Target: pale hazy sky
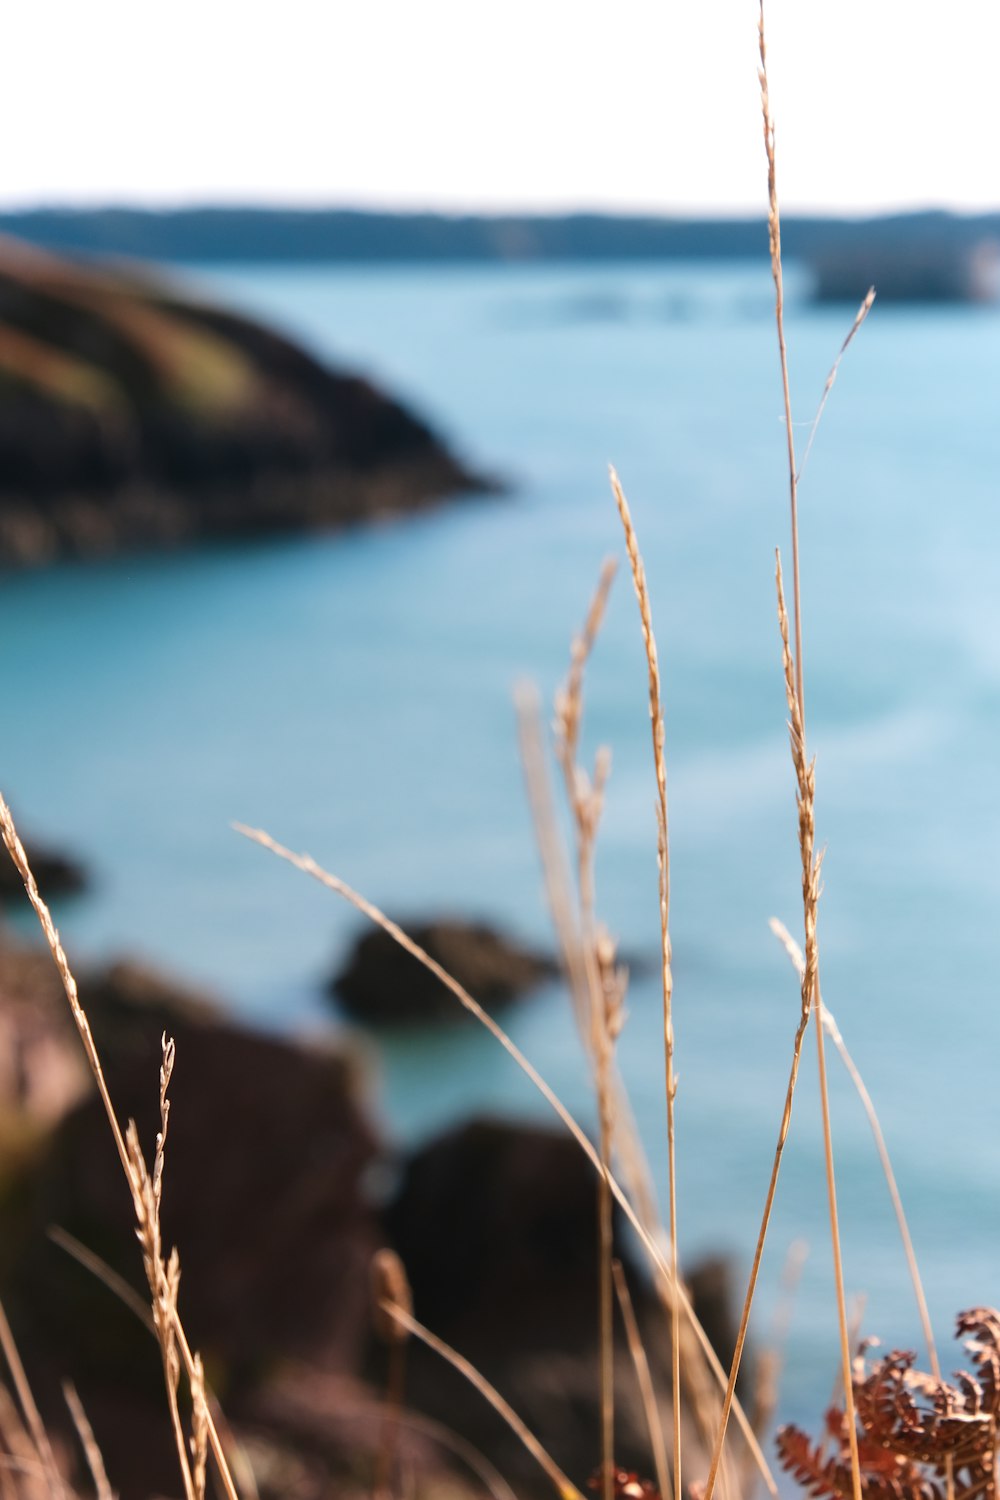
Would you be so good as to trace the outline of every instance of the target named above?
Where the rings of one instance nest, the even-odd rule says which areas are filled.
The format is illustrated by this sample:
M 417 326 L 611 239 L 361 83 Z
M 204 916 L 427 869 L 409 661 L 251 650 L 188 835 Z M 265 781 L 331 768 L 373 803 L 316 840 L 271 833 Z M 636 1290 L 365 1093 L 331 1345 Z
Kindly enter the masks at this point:
M 7 10 L 0 112 L 0 202 L 262 202 L 531 209 L 589 206 L 656 211 L 760 211 L 764 200 L 756 72 L 756 0 L 503 0 L 173 0 L 24 0 Z M 779 184 L 785 209 L 854 210 L 932 204 L 1000 208 L 1000 0 L 771 0 L 768 10 L 772 98 L 778 128 Z

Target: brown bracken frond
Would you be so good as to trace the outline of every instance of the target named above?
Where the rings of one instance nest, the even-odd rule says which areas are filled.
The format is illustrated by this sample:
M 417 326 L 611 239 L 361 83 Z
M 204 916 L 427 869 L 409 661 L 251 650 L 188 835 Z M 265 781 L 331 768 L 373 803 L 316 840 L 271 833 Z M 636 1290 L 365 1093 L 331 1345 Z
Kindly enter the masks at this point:
M 894 1350 L 868 1368 L 863 1349 L 855 1362 L 853 1385 L 858 1426 L 858 1449 L 864 1500 L 944 1500 L 951 1479 L 960 1500 L 984 1500 L 994 1494 L 1000 1409 L 1000 1313 L 993 1309 L 976 1308 L 958 1315 L 957 1334 L 964 1339 L 973 1370 L 957 1372 L 953 1384 L 916 1369 L 914 1353 Z M 791 1425 L 780 1430 L 776 1442 L 781 1463 L 803 1489 L 818 1500 L 848 1497 L 852 1493 L 848 1426 L 842 1411 L 828 1412 L 826 1442 L 814 1444 L 806 1434 Z
M 661 1493 L 656 1483 L 649 1479 L 642 1478 L 635 1472 L 616 1467 L 612 1474 L 614 1500 L 661 1500 Z M 599 1490 L 602 1484 L 602 1471 L 598 1469 L 588 1482 L 588 1489 Z

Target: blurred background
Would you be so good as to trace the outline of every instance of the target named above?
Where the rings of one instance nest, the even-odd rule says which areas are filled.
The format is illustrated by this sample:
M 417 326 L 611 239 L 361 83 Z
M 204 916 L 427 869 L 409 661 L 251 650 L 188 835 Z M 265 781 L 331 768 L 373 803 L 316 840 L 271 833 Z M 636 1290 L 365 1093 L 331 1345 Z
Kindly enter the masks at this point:
M 21 8 L 13 50 L 46 66 L 13 68 L 0 107 L 9 152 L 0 180 L 0 669 L 3 685 L 2 785 L 27 836 L 80 864 L 84 889 L 55 903 L 71 953 L 96 969 L 124 953 L 220 1000 L 231 1015 L 275 1038 L 344 1038 L 362 1056 L 368 1110 L 389 1149 L 409 1153 L 481 1114 L 548 1125 L 547 1108 L 485 1032 L 445 1017 L 400 1021 L 396 990 L 355 1002 L 329 993 L 363 930 L 349 908 L 231 832 L 237 818 L 313 855 L 403 921 L 484 923 L 532 956 L 554 951 L 516 745 L 512 686 L 536 681 L 547 717 L 604 556 L 624 556 L 606 468 L 613 461 L 630 499 L 651 586 L 664 682 L 672 848 L 680 1231 L 684 1257 L 729 1256 L 740 1281 L 752 1248 L 778 1127 L 798 1009 L 797 981 L 766 922 L 801 926 L 795 803 L 774 600 L 774 547 L 787 548 L 787 474 L 766 224 L 755 5 L 729 0 L 679 10 L 626 0 L 610 15 L 567 4 L 322 6 L 294 0 L 277 14 L 181 3 L 165 18 L 105 1 Z M 787 262 L 787 327 L 800 454 L 833 359 L 871 282 L 879 298 L 840 372 L 801 489 L 806 695 L 826 877 L 819 918 L 824 994 L 877 1101 L 942 1342 L 959 1308 L 997 1300 L 1000 1154 L 995 1086 L 1000 712 L 996 248 L 1000 243 L 994 78 L 1000 19 L 977 4 L 805 7 L 774 0 L 767 17 Z M 598 908 L 633 970 L 621 1065 L 659 1187 L 665 1193 L 654 798 L 642 640 L 627 568 L 620 571 L 586 684 L 585 746 L 614 752 L 597 866 Z M 816 1428 L 836 1376 L 837 1349 L 812 1041 L 808 1042 L 754 1328 L 765 1342 L 789 1245 L 810 1245 L 790 1333 L 780 1413 Z M 849 1082 L 830 1059 L 847 1287 L 886 1344 L 923 1347 L 914 1303 L 869 1128 Z M 541 982 L 505 1012 L 503 1024 L 589 1129 L 596 1116 L 563 985 L 540 966 Z M 9 904 L 4 943 L 35 942 L 27 908 Z

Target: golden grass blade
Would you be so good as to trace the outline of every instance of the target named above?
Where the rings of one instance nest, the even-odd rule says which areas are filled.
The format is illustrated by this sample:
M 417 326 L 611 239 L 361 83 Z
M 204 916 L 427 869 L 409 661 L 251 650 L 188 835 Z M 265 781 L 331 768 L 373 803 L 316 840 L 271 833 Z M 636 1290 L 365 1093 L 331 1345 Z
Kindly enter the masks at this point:
M 660 1494 L 664 1500 L 671 1500 L 673 1494 L 663 1430 L 651 1374 L 623 1268 L 619 1260 L 613 1262 L 614 1283 L 642 1401 Z
M 539 693 L 533 683 L 523 680 L 515 686 L 514 701 L 517 719 L 519 749 L 534 831 L 542 868 L 546 897 L 568 981 L 575 1022 L 583 1045 L 588 1049 L 590 1040 L 590 986 L 577 915 L 572 895 L 572 879 L 555 815 L 553 795 L 542 737 Z
M 151 1209 L 144 1200 L 144 1180 L 152 1196 L 152 1185 L 148 1178 L 137 1136 L 131 1143 L 121 1128 L 111 1100 L 100 1059 L 87 1017 L 79 999 L 78 988 L 50 912 L 40 893 L 7 803 L 0 794 L 0 836 L 24 884 L 28 898 L 38 918 L 58 972 L 104 1108 L 133 1202 L 140 1230 Z M 162 1349 L 168 1381 L 168 1401 L 170 1397 L 169 1345 L 174 1336 L 190 1382 L 194 1369 L 194 1360 L 175 1306 L 169 1311 L 173 1334 L 163 1333 Z M 239 1500 L 213 1420 L 209 1413 L 209 1438 L 228 1500 Z M 179 1455 L 186 1482 L 186 1454 L 181 1440 Z M 165 1118 L 161 1113 L 161 1133 L 165 1128 Z M 157 1310 L 154 1297 L 154 1323 Z
M 494 1466 L 476 1447 L 450 1428 L 426 1416 L 407 1410 L 401 1410 L 399 1417 L 400 1425 L 412 1431 L 431 1437 L 435 1442 L 448 1449 L 478 1478 L 486 1492 L 496 1500 L 518 1500 L 512 1488 Z
M 921 1276 L 899 1190 L 876 1110 L 858 1069 L 842 1038 L 833 1016 L 821 1002 L 821 1011 L 824 1027 L 830 1036 L 859 1095 L 871 1127 L 897 1221 L 917 1304 L 933 1375 L 939 1382 L 943 1378 Z M 946 1500 L 954 1500 L 954 1460 L 949 1456 L 946 1461 Z
M 402 1324 L 384 1312 L 384 1304 L 397 1307 L 408 1313 L 412 1313 L 412 1295 L 403 1263 L 393 1250 L 385 1248 L 376 1251 L 371 1264 L 371 1277 L 374 1327 L 377 1334 L 388 1347 L 388 1373 L 383 1407 L 381 1436 L 373 1473 L 372 1500 L 383 1500 L 391 1494 L 391 1479 L 398 1448 L 398 1431 L 405 1390 L 405 1363 L 408 1334 Z
M 761 94 L 761 107 L 768 182 L 768 221 L 771 267 L 775 290 L 775 311 L 783 398 L 788 460 L 793 568 L 793 609 L 797 698 L 804 716 L 805 710 L 801 615 L 801 597 L 798 534 L 798 484 L 791 405 L 788 363 L 784 326 L 784 306 L 780 216 L 776 179 L 775 133 L 771 113 L 766 58 L 766 44 L 764 20 L 764 2 L 760 0 L 758 31 L 760 63 L 758 72 Z
M 815 416 L 811 425 L 805 449 L 796 477 L 796 485 L 800 484 L 826 404 L 836 380 L 840 365 L 850 345 L 870 312 L 876 296 L 875 286 L 871 286 L 861 304 L 852 325 L 838 352 L 827 378 Z
M 582 631 L 573 642 L 570 667 L 566 683 L 555 699 L 556 755 L 562 769 L 567 799 L 576 831 L 577 873 L 583 960 L 589 997 L 589 1025 L 583 1033 L 593 1062 L 598 1106 L 600 1156 L 603 1168 L 599 1184 L 598 1246 L 599 1256 L 599 1320 L 601 1403 L 601 1487 L 603 1500 L 614 1500 L 614 1381 L 612 1239 L 612 1198 L 608 1182 L 615 1126 L 615 1044 L 624 1019 L 624 984 L 615 971 L 613 945 L 597 931 L 594 863 L 597 834 L 610 762 L 610 752 L 599 750 L 593 777 L 589 777 L 579 763 L 585 669 L 598 635 L 616 569 L 614 559 L 605 561 Z
M 784 323 L 783 279 L 779 203 L 776 182 L 775 132 L 770 106 L 764 9 L 764 0 L 759 1 L 759 75 L 763 131 L 768 177 L 769 232 L 772 273 L 775 286 L 775 312 L 786 427 L 793 567 L 794 663 L 794 705 L 800 721 L 801 759 L 805 766 L 805 707 L 799 554 L 798 487 Z M 824 1154 L 846 1418 L 850 1451 L 853 1500 L 863 1500 L 854 1407 L 850 1345 L 845 1295 L 825 1057 L 824 1026 L 815 1026 L 824 1146 Z M 806 981 L 810 1005 L 820 1006 L 819 976 L 815 924 L 819 865 L 803 838 L 804 800 L 811 816 L 812 769 L 809 765 L 809 799 L 805 799 L 800 773 L 800 841 L 803 864 L 803 900 L 806 936 Z M 705 1500 L 712 1500 L 710 1487 Z
M 134 1314 L 155 1338 L 155 1327 L 152 1314 L 148 1304 L 123 1277 L 118 1274 L 98 1256 L 60 1226 L 52 1225 L 47 1230 L 47 1237 L 109 1288 Z
M 74 1385 L 70 1382 L 63 1382 L 63 1394 L 81 1444 L 95 1487 L 97 1500 L 117 1500 L 109 1481 L 101 1452 L 84 1409 Z
M 913 1287 L 932 1372 L 936 1380 L 943 1379 L 925 1294 L 913 1243 L 888 1149 L 874 1103 L 854 1060 L 848 1049 L 833 1015 L 824 1003 L 821 1012 L 823 1024 L 845 1067 L 861 1102 L 874 1138 L 880 1162 L 892 1203 Z M 800 976 L 805 968 L 801 949 L 778 918 L 771 918 L 769 924 L 772 931 L 784 947 Z
M 68 1002 L 101 1098 L 124 1172 L 131 1186 L 131 1169 L 124 1137 L 109 1095 L 100 1060 L 87 1017 L 79 1000 L 77 985 L 49 910 L 41 896 L 5 799 L 0 794 L 0 835 L 24 884 L 28 898 L 38 918 L 64 988 Z
M 204 1373 L 200 1355 L 195 1354 L 193 1370 L 190 1383 L 192 1406 L 192 1431 L 190 1439 L 193 1487 L 196 1500 L 205 1500 L 208 1451 L 208 1410 L 205 1391 Z
M 755 1366 L 754 1394 L 751 1410 L 755 1429 L 764 1437 L 768 1436 L 777 1410 L 782 1369 L 795 1298 L 808 1254 L 806 1241 L 796 1240 L 789 1248 L 782 1273 L 780 1297 L 767 1344 L 758 1351 Z M 741 1493 L 745 1500 L 750 1500 L 757 1477 L 750 1466 L 745 1466 L 742 1478 Z
M 129 1308 L 155 1339 L 156 1329 L 150 1307 L 130 1285 L 98 1256 L 60 1226 L 50 1226 L 47 1232 L 49 1238 L 98 1279 Z M 209 1417 L 208 1441 L 221 1471 L 231 1474 L 234 1469 L 240 1470 L 242 1488 L 250 1496 L 256 1496 L 256 1486 L 250 1464 L 240 1453 L 237 1444 L 230 1434 L 222 1412 L 210 1391 L 205 1391 Z M 185 1367 L 193 1366 L 194 1358 L 188 1346 L 182 1324 L 177 1324 L 175 1330 Z M 229 1500 L 240 1500 L 234 1485 L 227 1493 Z
M 531 683 L 521 683 L 515 691 L 520 754 L 550 912 L 558 936 L 580 1036 L 587 1051 L 591 1051 L 592 1033 L 589 1023 L 589 980 L 571 892 L 571 880 L 556 816 L 542 735 L 538 692 Z M 623 1183 L 644 1230 L 658 1242 L 665 1238 L 649 1165 L 627 1093 L 616 1075 L 614 1082 L 614 1141 Z M 681 1300 L 686 1322 L 681 1324 L 680 1357 L 685 1392 L 706 1446 L 714 1441 L 726 1377 L 700 1330 L 692 1327 L 690 1311 Z M 658 1264 L 653 1284 L 668 1318 L 672 1322 L 674 1303 L 671 1279 Z M 752 1465 L 760 1466 L 760 1447 L 755 1448 L 751 1430 L 748 1453 Z M 741 1414 L 737 1415 L 742 1429 L 747 1425 Z
M 230 1464 L 219 1431 L 223 1423 L 222 1414 L 214 1397 L 208 1391 L 207 1395 L 208 1427 L 209 1444 L 216 1462 L 216 1469 L 228 1500 L 240 1500 L 233 1479 Z M 177 1341 L 189 1380 L 193 1372 L 195 1357 L 190 1348 L 184 1328 L 178 1315 L 175 1322 L 175 1330 Z
M 63 1493 L 70 1494 L 68 1487 L 63 1488 L 57 1475 L 54 1483 L 52 1473 L 40 1456 L 13 1397 L 4 1383 L 0 1380 L 0 1439 L 8 1451 L 0 1456 L 0 1488 L 5 1500 L 30 1500 L 53 1500 L 53 1496 Z M 20 1487 L 14 1483 L 13 1475 L 23 1476 L 26 1483 Z
M 867 1294 L 859 1293 L 852 1300 L 849 1327 L 852 1347 L 857 1349 L 867 1303 Z M 838 1368 L 833 1379 L 827 1409 L 831 1410 L 837 1407 L 842 1385 L 842 1376 L 838 1364 Z M 819 1447 L 821 1455 L 825 1456 L 830 1449 L 834 1437 L 827 1424 L 821 1437 Z
M 503 1397 L 468 1360 L 422 1325 L 406 1310 L 384 1299 L 380 1305 L 382 1311 L 437 1353 L 470 1382 L 494 1408 L 520 1440 L 549 1478 L 561 1500 L 585 1500 L 580 1492 L 549 1455 L 536 1437 Z
M 617 569 L 617 561 L 610 556 L 602 565 L 597 586 L 592 597 L 583 629 L 573 642 L 570 668 L 565 684 L 557 696 L 556 709 L 558 739 L 564 747 L 563 766 L 575 766 L 578 760 L 579 745 L 583 711 L 583 684 L 586 667 L 593 650 L 606 610 L 607 602 Z M 571 799 L 575 799 L 579 789 L 575 786 L 569 788 Z
M 557 820 L 543 741 L 538 692 L 531 683 L 521 683 L 515 690 L 519 747 L 549 909 L 558 936 L 578 1029 L 585 1048 L 591 1052 L 592 1030 L 589 1024 L 589 981 L 571 888 L 571 877 Z M 662 1229 L 651 1172 L 626 1091 L 617 1075 L 613 1081 L 614 1141 L 621 1175 L 630 1199 L 646 1232 L 659 1243 Z M 692 1326 L 684 1303 L 685 1322 L 681 1326 L 680 1358 L 685 1390 L 706 1445 L 713 1442 L 726 1378 L 705 1341 Z M 657 1267 L 653 1285 L 669 1320 L 673 1319 L 672 1279 Z M 759 1464 L 759 1453 L 749 1449 L 752 1464 Z
M 656 804 L 661 944 L 661 968 L 668 1167 L 668 1221 L 671 1269 L 674 1286 L 679 1285 L 675 1128 L 676 1077 L 674 1067 L 673 988 L 671 943 L 669 926 L 670 884 L 667 789 L 664 747 L 665 735 L 657 651 L 645 571 L 630 510 L 615 468 L 610 469 L 610 480 L 622 524 L 638 606 L 647 661 L 649 705 L 657 796 Z M 681 1388 L 679 1309 L 674 1297 L 672 1325 L 673 1447 L 674 1493 L 683 1495 L 681 1455 Z
M 31 1441 L 54 1493 L 59 1493 L 67 1488 L 59 1472 L 50 1442 L 32 1393 L 3 1305 L 0 1302 L 0 1345 L 10 1373 L 14 1388 Z
M 459 983 L 377 907 L 336 876 L 329 873 L 307 854 L 296 854 L 263 831 L 235 822 L 234 830 L 333 891 L 387 933 L 451 991 L 462 1006 L 491 1033 L 551 1107 L 597 1172 L 603 1172 L 600 1156 L 574 1117 L 512 1040 Z M 724 1387 L 727 1378 L 682 1284 L 673 1282 L 670 1264 L 612 1172 L 607 1174 L 613 1196 L 627 1218 L 655 1269 L 669 1282 L 692 1329 L 716 1380 Z M 733 1400 L 732 1409 L 770 1494 L 778 1500 L 777 1484 L 741 1404 Z
M 160 1177 L 152 1178 L 148 1173 L 134 1121 L 130 1120 L 126 1130 L 126 1144 L 129 1154 L 137 1230 L 150 1294 L 154 1326 L 161 1353 L 168 1406 L 185 1492 L 186 1500 L 197 1500 L 178 1400 L 180 1361 L 176 1339 L 177 1309 L 180 1269 L 176 1248 L 164 1261 L 159 1213 Z M 166 1130 L 167 1106 L 161 1072 L 161 1124 L 154 1170 L 162 1174 L 162 1143 Z M 195 1357 L 190 1377 L 192 1388 L 197 1375 L 198 1363 Z M 163 1053 L 167 1057 L 167 1043 L 163 1038 Z
M 21 1500 L 11 1471 L 21 1457 L 37 1464 L 34 1448 L 21 1420 L 14 1401 L 4 1383 L 0 1380 L 0 1442 L 7 1450 L 0 1450 L 0 1500 Z
M 711 1500 L 722 1459 L 730 1415 L 735 1408 L 735 1388 L 744 1351 L 752 1306 L 774 1201 L 783 1153 L 791 1121 L 794 1094 L 800 1065 L 802 1044 L 808 1020 L 808 1011 L 803 1011 L 794 1037 L 792 1058 L 779 1130 L 761 1221 L 739 1325 L 736 1344 L 723 1401 L 723 1405 L 704 1494 L 704 1500 Z
M 776 583 L 779 626 L 782 641 L 785 682 L 790 717 L 789 726 L 793 761 L 798 785 L 799 839 L 803 873 L 802 877 L 807 945 L 801 983 L 799 1019 L 793 1041 L 792 1059 L 778 1138 L 737 1336 L 737 1340 L 705 1492 L 705 1500 L 711 1500 L 724 1448 L 732 1400 L 743 1353 L 786 1140 L 789 1130 L 805 1032 L 810 1018 L 818 959 L 816 939 L 816 908 L 819 896 L 820 862 L 814 855 L 814 765 L 806 760 L 804 730 L 789 639 L 788 620 L 783 591 L 780 557 L 776 558 Z

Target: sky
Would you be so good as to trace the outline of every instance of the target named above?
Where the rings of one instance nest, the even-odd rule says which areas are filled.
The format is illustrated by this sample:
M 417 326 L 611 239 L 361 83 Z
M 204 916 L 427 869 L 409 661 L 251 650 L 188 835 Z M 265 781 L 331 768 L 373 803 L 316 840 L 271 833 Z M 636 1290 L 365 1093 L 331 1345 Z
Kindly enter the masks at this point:
M 4 81 L 0 96 L 0 204 L 11 207 L 42 203 L 264 203 L 542 211 L 584 207 L 643 212 L 760 212 L 763 203 L 755 0 L 464 0 L 177 0 L 169 5 L 122 0 L 25 0 L 6 15 Z M 778 131 L 779 189 L 786 210 L 850 212 L 932 205 L 969 209 L 1000 207 L 1000 0 L 771 0 L 767 12 L 772 101 Z

